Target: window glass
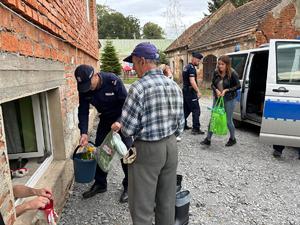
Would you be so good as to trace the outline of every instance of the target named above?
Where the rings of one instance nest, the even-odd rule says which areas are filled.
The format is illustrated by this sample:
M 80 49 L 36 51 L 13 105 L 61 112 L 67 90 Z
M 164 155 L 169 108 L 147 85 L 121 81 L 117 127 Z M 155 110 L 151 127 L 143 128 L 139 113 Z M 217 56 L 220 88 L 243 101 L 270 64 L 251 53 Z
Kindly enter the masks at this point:
M 15 154 L 20 153 L 33 152 L 37 151 L 36 131 L 35 130 L 34 117 L 31 97 L 27 97 L 9 102 L 2 105 L 3 111 L 4 124 L 7 142 L 7 148 L 9 154 Z
M 288 43 L 280 42 L 282 43 L 277 43 L 276 49 L 277 63 L 277 83 L 284 84 L 300 84 L 300 43 Z
M 243 54 L 239 55 L 235 55 L 229 56 L 231 59 L 232 68 L 236 71 L 238 75 L 240 80 L 243 79 L 243 75 L 246 62 L 248 54 Z

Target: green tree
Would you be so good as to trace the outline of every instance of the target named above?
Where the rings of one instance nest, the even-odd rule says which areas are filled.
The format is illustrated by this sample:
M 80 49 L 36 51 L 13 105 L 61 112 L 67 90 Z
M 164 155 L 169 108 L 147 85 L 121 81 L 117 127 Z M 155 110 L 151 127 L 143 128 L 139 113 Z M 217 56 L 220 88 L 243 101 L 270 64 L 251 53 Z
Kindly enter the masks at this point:
M 111 9 L 107 6 L 98 4 L 97 7 L 98 34 L 98 35 L 100 39 L 130 39 L 139 38 L 141 37 L 140 30 L 141 30 L 140 25 L 140 21 L 136 18 L 132 16 L 128 16 L 126 17 L 121 13 Z
M 169 62 L 167 58 L 165 53 L 163 51 L 159 50 L 158 51 L 160 57 L 159 62 L 159 64 L 169 64 Z
M 223 3 L 227 1 L 228 0 L 210 0 L 210 2 L 208 2 L 208 9 L 210 13 L 213 13 L 214 12 L 221 7 Z M 231 0 L 236 6 L 240 6 L 252 0 Z
M 116 75 L 120 75 L 121 73 L 121 65 L 117 56 L 116 50 L 115 49 L 111 41 L 106 41 L 106 44 L 104 48 L 103 52 L 101 56 L 101 69 L 102 71 L 115 73 Z
M 126 17 L 127 24 L 127 28 L 126 33 L 127 39 L 140 39 L 141 37 L 141 30 L 140 23 L 139 19 L 136 18 L 130 15 Z
M 143 38 L 146 39 L 163 39 L 164 37 L 164 32 L 162 28 L 158 25 L 154 23 L 150 22 L 147 22 L 143 27 Z

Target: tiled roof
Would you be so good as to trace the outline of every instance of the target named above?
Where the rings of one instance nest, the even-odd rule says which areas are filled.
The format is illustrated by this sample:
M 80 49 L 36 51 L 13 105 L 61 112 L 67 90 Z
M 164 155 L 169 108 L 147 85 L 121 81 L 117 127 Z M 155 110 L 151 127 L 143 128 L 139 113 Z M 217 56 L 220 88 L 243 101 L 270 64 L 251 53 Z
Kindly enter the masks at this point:
M 188 45 L 192 42 L 192 38 L 195 33 L 204 25 L 207 20 L 207 17 L 201 20 L 202 21 L 197 22 L 192 25 L 187 29 L 173 42 L 171 44 L 165 51 L 166 52 L 170 51 L 187 46 Z
M 246 35 L 254 31 L 258 24 L 267 14 L 283 0 L 254 0 L 244 5 L 239 7 L 235 11 L 228 15 L 223 16 L 220 20 L 213 25 L 204 32 L 200 32 L 198 36 L 196 34 L 193 38 L 193 41 L 189 47 L 192 49 L 197 47 L 206 46 L 211 44 L 233 39 L 240 36 Z

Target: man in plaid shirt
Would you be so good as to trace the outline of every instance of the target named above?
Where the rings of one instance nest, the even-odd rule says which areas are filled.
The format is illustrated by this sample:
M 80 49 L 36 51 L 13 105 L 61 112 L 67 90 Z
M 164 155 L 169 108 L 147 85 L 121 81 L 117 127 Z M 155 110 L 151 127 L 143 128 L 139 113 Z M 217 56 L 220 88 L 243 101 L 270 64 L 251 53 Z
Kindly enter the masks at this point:
M 112 129 L 116 131 L 120 129 L 125 136 L 133 136 L 135 140 L 134 144 L 136 148 L 137 154 L 135 162 L 129 166 L 129 183 L 128 188 L 129 202 L 129 206 L 132 219 L 134 225 L 151 225 L 153 213 L 155 207 L 155 225 L 173 225 L 175 216 L 176 174 L 178 156 L 176 138 L 184 129 L 183 97 L 180 89 L 174 81 L 164 76 L 162 71 L 157 66 L 157 62 L 159 58 L 158 51 L 154 45 L 145 42 L 137 45 L 131 55 L 123 60 L 129 62 L 133 62 L 133 68 L 137 73 L 140 79 L 131 85 L 127 98 L 123 106 L 120 123 L 117 122 L 112 125 Z

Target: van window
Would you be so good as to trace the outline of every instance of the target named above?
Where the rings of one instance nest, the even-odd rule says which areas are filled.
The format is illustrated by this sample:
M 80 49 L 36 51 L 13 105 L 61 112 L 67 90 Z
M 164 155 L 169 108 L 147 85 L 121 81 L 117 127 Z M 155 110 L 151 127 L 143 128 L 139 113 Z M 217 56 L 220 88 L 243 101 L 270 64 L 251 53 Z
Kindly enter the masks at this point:
M 282 84 L 300 84 L 300 43 L 291 43 L 279 42 L 276 47 L 277 63 L 277 83 Z
M 240 80 L 243 79 L 243 75 L 246 62 L 248 54 L 242 54 L 238 55 L 231 55 L 229 56 L 231 59 L 232 68 L 236 71 L 238 75 Z

